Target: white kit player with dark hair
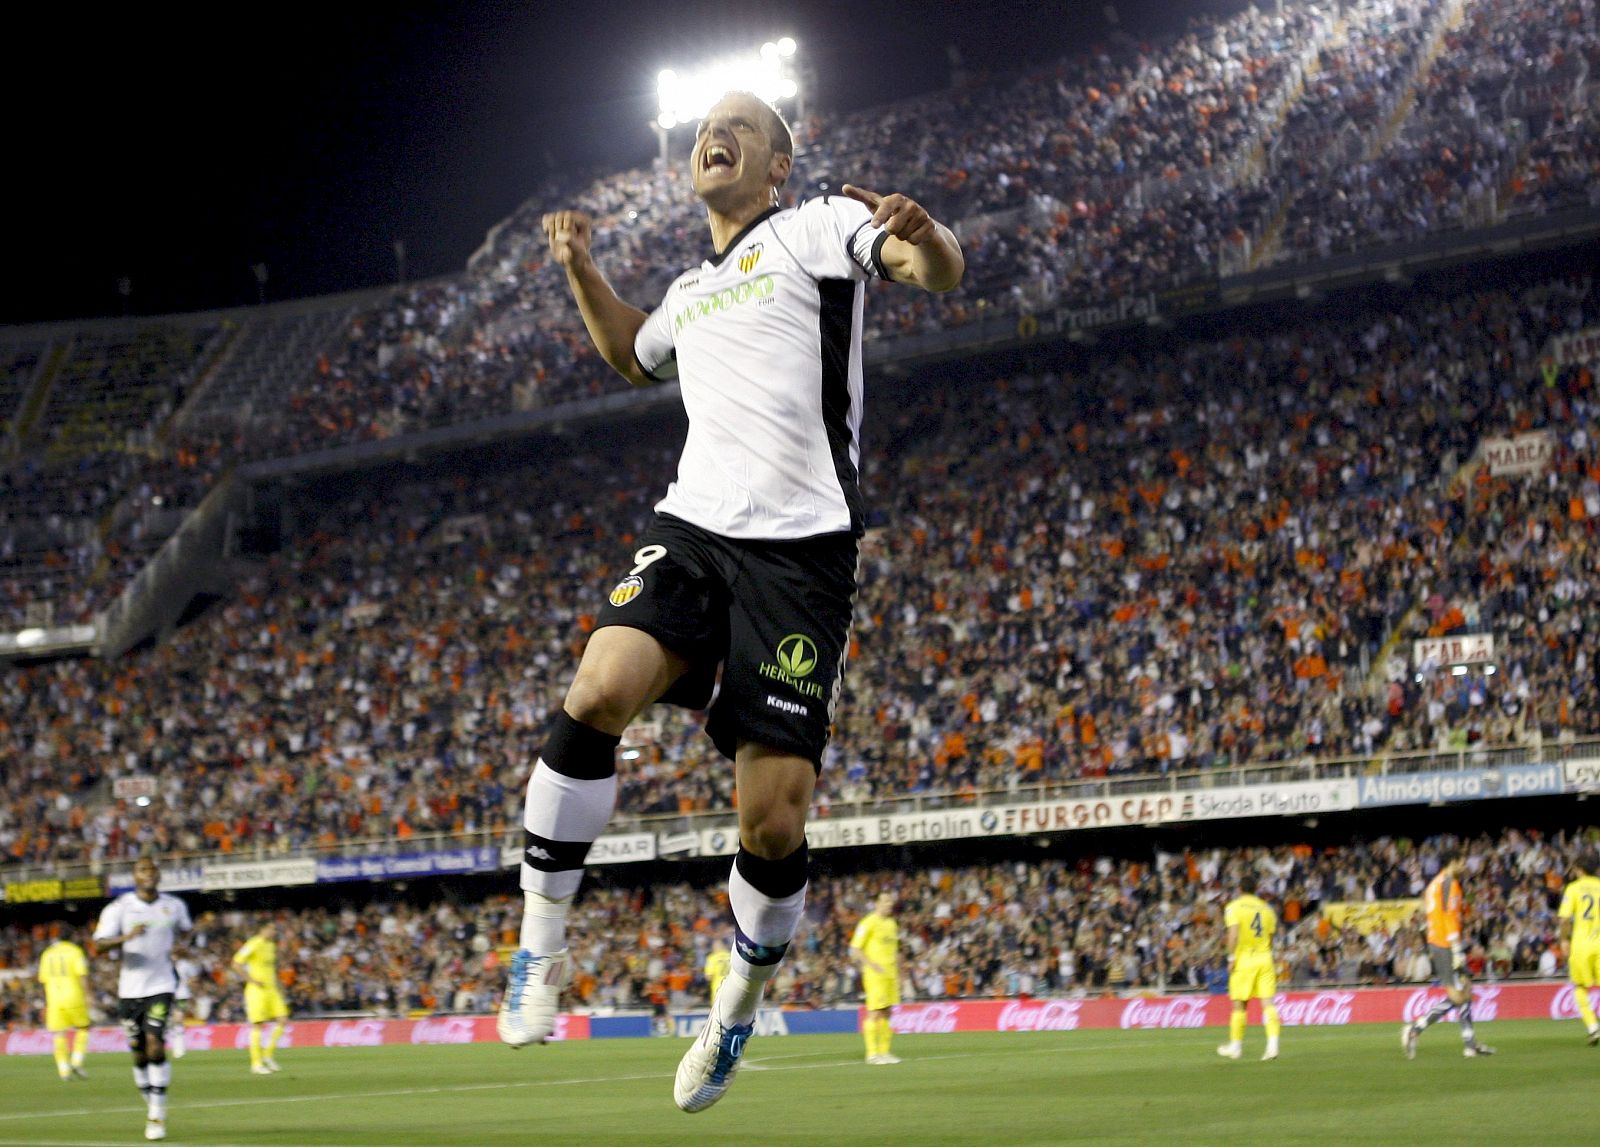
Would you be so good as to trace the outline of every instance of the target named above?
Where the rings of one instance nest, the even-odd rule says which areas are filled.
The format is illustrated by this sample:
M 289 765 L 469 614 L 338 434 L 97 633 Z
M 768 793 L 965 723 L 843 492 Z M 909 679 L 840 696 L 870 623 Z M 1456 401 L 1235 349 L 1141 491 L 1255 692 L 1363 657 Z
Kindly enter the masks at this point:
M 729 93 L 700 122 L 690 159 L 693 188 L 706 208 L 713 253 L 672 282 L 660 306 L 648 314 L 619 300 L 591 256 L 592 220 L 579 210 L 545 215 L 543 226 L 598 351 L 635 386 L 676 377 L 690 422 L 676 477 L 608 598 L 528 785 L 521 878 L 526 912 L 498 1023 L 502 1040 L 518 1047 L 549 1037 L 569 967 L 564 923 L 590 847 L 610 818 L 616 794 L 615 750 L 629 722 L 656 700 L 709 710 L 707 731 L 719 751 L 735 762 L 740 837 L 728 888 L 736 939 L 729 974 L 716 994 L 707 1023 L 679 1066 L 673 1094 L 682 1111 L 704 1111 L 728 1089 L 750 1034 L 760 998 L 794 934 L 804 904 L 808 867 L 804 826 L 842 678 L 854 598 L 857 545 L 866 523 L 858 481 L 863 400 L 862 323 L 866 281 L 875 277 L 942 292 L 959 284 L 965 263 L 955 236 L 909 197 L 852 188 L 784 209 L 778 197 L 794 163 L 790 131 L 773 108 L 749 93 Z
M 172 954 L 175 938 L 193 928 L 189 912 L 182 899 L 158 891 L 159 870 L 153 858 L 140 858 L 133 867 L 134 890 L 116 897 L 101 914 L 92 938 L 98 952 L 121 948 L 121 966 L 118 985 L 119 1011 L 134 1059 L 133 1080 L 147 1101 L 146 1139 L 157 1140 L 166 1138 L 166 1097 L 171 1075 L 165 1040 L 178 982 Z

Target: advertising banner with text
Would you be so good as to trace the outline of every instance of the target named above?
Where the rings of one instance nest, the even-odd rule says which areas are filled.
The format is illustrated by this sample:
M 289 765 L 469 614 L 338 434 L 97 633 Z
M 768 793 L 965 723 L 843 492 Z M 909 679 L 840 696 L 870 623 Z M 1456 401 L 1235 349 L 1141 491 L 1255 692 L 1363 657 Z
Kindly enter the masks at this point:
M 894 1031 L 905 1034 L 1113 1029 L 1150 1031 L 1226 1027 L 1232 1006 L 1226 996 L 1186 995 L 1121 998 L 929 1001 L 896 1005 L 891 1016 Z M 430 1016 L 412 1020 L 356 1019 L 293 1022 L 286 1026 L 280 1048 L 496 1043 L 495 1016 Z M 1275 1001 L 1285 1027 L 1332 1026 L 1371 1023 L 1396 1024 L 1425 1016 L 1444 995 L 1437 987 L 1413 987 L 1280 992 Z M 1481 1024 L 1501 1019 L 1545 1019 L 1571 1023 L 1579 1017 L 1571 983 L 1478 984 L 1474 999 L 1474 1019 Z M 859 1010 L 843 1008 L 811 1011 L 761 1010 L 755 1028 L 760 1036 L 858 1031 Z M 558 1018 L 555 1039 L 648 1038 L 653 1032 L 649 1015 L 587 1016 L 562 1013 Z M 248 1024 L 187 1024 L 186 1039 L 189 1051 L 247 1050 Z M 53 1052 L 53 1036 L 40 1028 L 0 1033 L 0 1054 L 48 1056 Z M 126 1036 L 119 1027 L 93 1028 L 90 1052 L 126 1054 Z M 673 1031 L 682 1038 L 697 1034 L 704 1012 L 674 1014 Z
M 1562 765 L 1549 764 L 1512 766 L 1445 772 L 1402 774 L 1359 778 L 1359 807 L 1521 797 L 1559 795 L 1565 788 Z
M 1152 1030 L 1226 1027 L 1232 1007 L 1226 996 L 1184 996 L 1099 999 L 1045 999 L 909 1003 L 896 1006 L 891 1017 L 894 1030 L 903 1034 L 981 1031 L 1028 1031 L 1097 1029 Z M 1443 995 L 1439 989 L 1419 986 L 1406 988 L 1330 990 L 1280 993 L 1275 1000 L 1284 1026 L 1341 1026 L 1364 1023 L 1399 1023 L 1424 1016 Z M 1523 983 L 1477 985 L 1473 1005 L 1474 1019 L 1480 1023 L 1501 1019 L 1575 1020 L 1578 1014 L 1571 984 Z
M 980 837 L 1005 836 L 1255 816 L 1304 815 L 1350 810 L 1356 807 L 1356 781 L 1342 779 L 1203 789 L 1079 800 L 1061 799 L 1022 804 L 945 809 L 867 817 L 814 818 L 806 828 L 811 849 L 909 843 Z M 700 855 L 728 855 L 737 849 L 737 833 L 730 827 L 701 831 Z
M 315 861 L 315 880 L 319 883 L 358 880 L 374 880 L 429 877 L 490 870 L 500 867 L 500 849 L 493 845 L 477 847 L 404 854 L 324 859 Z

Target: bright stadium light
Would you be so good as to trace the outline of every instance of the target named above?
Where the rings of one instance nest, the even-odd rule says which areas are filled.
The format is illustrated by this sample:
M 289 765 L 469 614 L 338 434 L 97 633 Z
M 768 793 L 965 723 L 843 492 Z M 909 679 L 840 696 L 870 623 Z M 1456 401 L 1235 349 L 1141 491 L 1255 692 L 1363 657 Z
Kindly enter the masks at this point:
M 694 69 L 662 69 L 657 76 L 658 114 L 652 125 L 661 144 L 661 157 L 664 164 L 667 157 L 667 134 L 679 125 L 695 123 L 705 115 L 716 101 L 729 91 L 748 91 L 771 103 L 796 100 L 799 117 L 804 118 L 803 93 L 798 79 L 802 74 L 794 59 L 798 44 L 788 36 L 763 44 L 759 49 L 717 59 Z

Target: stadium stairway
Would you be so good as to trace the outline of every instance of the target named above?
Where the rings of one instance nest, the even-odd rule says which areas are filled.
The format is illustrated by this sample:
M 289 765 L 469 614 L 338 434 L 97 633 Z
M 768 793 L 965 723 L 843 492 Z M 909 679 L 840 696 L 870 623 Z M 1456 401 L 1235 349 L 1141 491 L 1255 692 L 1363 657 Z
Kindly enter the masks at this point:
M 1464 17 L 1464 0 L 1453 0 L 1429 37 L 1394 107 L 1378 132 L 1374 135 L 1364 159 L 1369 162 L 1381 156 L 1395 141 L 1416 106 L 1419 89 L 1429 76 L 1444 46 L 1446 35 L 1462 24 Z
M 1463 22 L 1465 0 L 1451 0 L 1428 35 L 1416 64 L 1412 69 L 1390 111 L 1377 127 L 1369 132 L 1353 162 L 1370 164 L 1388 148 L 1409 118 L 1416 104 L 1418 88 L 1428 76 L 1443 47 L 1446 35 Z M 1291 185 L 1286 190 L 1281 203 L 1262 232 L 1260 241 L 1253 246 L 1247 265 L 1251 272 L 1270 266 L 1278 260 L 1283 232 L 1293 208 L 1299 197 L 1299 188 Z
M 15 426 L 13 438 L 19 447 L 27 442 L 47 403 L 51 389 L 69 359 L 75 343 L 75 336 L 70 336 L 52 345 L 23 403 Z

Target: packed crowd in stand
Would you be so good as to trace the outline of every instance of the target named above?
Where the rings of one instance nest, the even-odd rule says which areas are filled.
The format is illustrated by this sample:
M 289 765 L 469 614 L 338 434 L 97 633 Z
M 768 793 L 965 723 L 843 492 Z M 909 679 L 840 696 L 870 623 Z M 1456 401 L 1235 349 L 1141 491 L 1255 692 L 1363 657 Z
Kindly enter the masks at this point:
M 1592 325 L 1599 300 L 1588 278 L 1414 302 L 1278 331 L 1093 354 L 1079 374 L 920 384 L 868 418 L 866 489 L 872 510 L 843 715 L 818 785 L 823 815 L 833 802 L 1026 786 L 1075 778 L 1563 738 L 1600 732 L 1594 690 L 1600 606 L 1600 445 L 1591 433 L 1596 397 L 1591 367 L 1537 362 L 1549 337 Z M 526 468 L 374 489 L 303 507 L 304 532 L 226 603 L 159 646 L 113 663 L 88 660 L 39 665 L 0 677 L 6 770 L 0 813 L 0 853 L 12 861 L 118 859 L 142 850 L 250 852 L 428 832 L 503 832 L 519 823 L 524 782 L 603 593 L 673 466 L 670 434 L 647 448 L 632 434 L 627 449 L 583 451 Z M 732 776 L 699 731 L 699 714 L 656 708 L 624 751 L 619 806 L 627 814 L 730 808 Z M 1554 461 L 1538 476 L 1497 476 L 1468 461 L 1480 439 L 1527 429 L 1549 434 Z M 1479 631 L 1496 636 L 1495 673 L 1411 665 L 1407 637 Z M 159 791 L 150 806 L 70 797 L 101 775 L 151 775 Z
M 912 189 L 940 217 L 960 222 L 969 267 L 964 286 L 947 296 L 882 292 L 868 309 L 869 338 L 891 339 L 1069 303 L 1097 302 L 1246 269 L 1266 259 L 1298 259 L 1576 205 L 1596 205 L 1600 152 L 1589 75 L 1600 75 L 1600 29 L 1592 0 L 1566 6 L 1549 0 L 1368 0 L 1354 4 L 1312 3 L 1197 18 L 1186 32 L 1155 43 L 1115 42 L 1008 77 L 988 77 L 887 107 L 800 124 L 795 195 L 823 194 L 843 183 Z M 245 423 L 209 418 L 178 430 L 161 419 L 184 395 L 216 330 L 155 325 L 115 352 L 140 373 L 162 372 L 155 405 L 91 402 L 99 376 L 68 363 L 22 458 L 0 473 L 0 613 L 22 626 L 32 603 L 49 602 L 54 622 L 87 621 L 104 608 L 225 468 L 238 461 L 377 439 L 614 392 L 619 385 L 589 347 L 557 271 L 545 261 L 538 217 L 553 204 L 578 204 L 597 216 L 597 254 L 624 297 L 649 306 L 674 272 L 705 255 L 698 210 L 679 166 L 543 186 L 497 230 L 472 269 L 448 282 L 416 286 L 359 313 L 278 400 L 260 403 Z M 38 370 L 38 348 L 8 347 L 0 417 L 15 420 L 4 401 Z M 96 339 L 73 340 L 79 360 L 92 361 Z M 57 490 L 42 503 L 17 491 Z M 145 439 L 129 453 L 126 430 Z
M 902 993 L 907 1000 L 987 996 L 1090 994 L 1131 990 L 1219 990 L 1227 974 L 1220 911 L 1244 872 L 1254 872 L 1284 922 L 1277 955 L 1284 987 L 1422 982 L 1431 978 L 1418 919 L 1361 932 L 1336 926 L 1324 904 L 1418 898 L 1447 840 L 1382 839 L 1340 847 L 1282 846 L 1166 854 L 1138 861 L 1105 857 L 873 871 L 814 878 L 800 931 L 767 999 L 774 1005 L 816 1007 L 849 1004 L 860 995 L 847 947 L 853 927 L 881 891 L 893 892 L 901 931 Z M 345 1012 L 487 1011 L 497 1004 L 503 954 L 516 943 L 521 897 L 414 902 L 380 896 L 363 904 L 278 911 L 280 975 L 296 1015 Z M 576 973 L 570 1005 L 598 1009 L 677 1008 L 703 1001 L 705 955 L 729 940 L 726 896 L 684 882 L 621 888 L 594 879 L 580 897 L 570 926 Z M 1477 978 L 1557 974 L 1566 968 L 1554 912 L 1580 837 L 1512 830 L 1467 842 L 1467 957 Z M 201 915 L 187 952 L 197 964 L 190 1015 L 201 1020 L 240 1020 L 242 992 L 229 960 L 267 914 L 231 909 Z M 0 978 L 0 1026 L 37 1026 L 42 1012 L 36 985 L 25 977 Z M 50 925 L 0 928 L 1 972 L 27 969 L 48 940 Z M 112 1016 L 115 962 L 96 960 L 92 983 L 100 1017 Z

